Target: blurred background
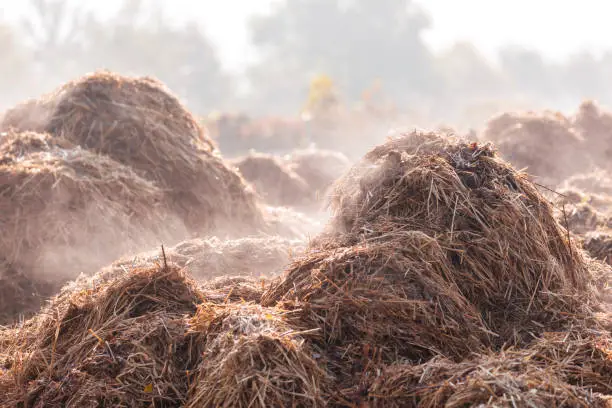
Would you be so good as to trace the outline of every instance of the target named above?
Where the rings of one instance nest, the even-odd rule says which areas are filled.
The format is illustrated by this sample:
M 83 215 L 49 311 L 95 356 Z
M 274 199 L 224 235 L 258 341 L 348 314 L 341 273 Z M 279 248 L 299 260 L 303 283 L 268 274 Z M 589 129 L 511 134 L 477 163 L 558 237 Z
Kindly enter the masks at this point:
M 100 68 L 125 74 L 152 75 L 162 80 L 196 113 L 217 126 L 223 113 L 226 127 L 259 117 L 269 117 L 258 128 L 291 129 L 292 134 L 301 133 L 305 142 L 313 142 L 303 124 L 316 118 L 320 127 L 331 114 L 353 123 L 361 130 L 366 122 L 386 130 L 399 123 L 427 127 L 450 124 L 459 129 L 478 128 L 496 112 L 520 109 L 550 109 L 573 112 L 583 99 L 594 99 L 607 106 L 612 96 L 612 37 L 606 35 L 610 5 L 600 0 L 565 1 L 487 0 L 245 0 L 116 0 L 94 1 L 68 0 L 0 0 L 0 46 L 3 54 L 0 69 L 0 111 L 24 99 L 52 91 L 60 84 Z

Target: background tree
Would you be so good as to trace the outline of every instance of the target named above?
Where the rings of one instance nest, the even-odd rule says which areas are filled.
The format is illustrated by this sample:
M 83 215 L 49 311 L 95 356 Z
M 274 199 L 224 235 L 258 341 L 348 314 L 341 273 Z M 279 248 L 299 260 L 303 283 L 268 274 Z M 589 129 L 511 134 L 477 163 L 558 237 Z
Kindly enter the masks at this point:
M 250 72 L 253 92 L 258 100 L 275 98 L 290 86 L 296 87 L 296 79 L 304 80 L 322 72 L 337 81 L 341 92 L 349 100 L 357 100 L 365 89 L 378 78 L 382 79 L 384 90 L 400 103 L 414 101 L 417 95 L 422 95 L 435 88 L 436 82 L 431 74 L 433 65 L 432 55 L 421 39 L 421 33 L 428 27 L 429 19 L 408 0 L 297 0 L 281 3 L 272 14 L 253 20 L 251 27 L 252 40 L 262 57 L 260 64 Z M 306 88 L 300 90 L 300 99 L 294 92 L 282 99 L 282 105 L 297 106 L 304 97 Z M 264 81 L 263 72 L 276 72 Z M 286 83 L 285 78 L 291 79 L 293 85 Z

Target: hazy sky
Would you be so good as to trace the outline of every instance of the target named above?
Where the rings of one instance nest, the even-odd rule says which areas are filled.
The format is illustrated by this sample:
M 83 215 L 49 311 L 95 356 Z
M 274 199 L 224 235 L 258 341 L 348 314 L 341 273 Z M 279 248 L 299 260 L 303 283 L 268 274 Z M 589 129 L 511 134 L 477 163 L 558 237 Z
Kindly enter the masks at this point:
M 511 44 L 533 48 L 554 59 L 562 59 L 583 49 L 599 53 L 606 49 L 612 49 L 612 37 L 608 28 L 612 9 L 612 3 L 604 0 L 421 0 L 416 2 L 429 13 L 433 21 L 433 27 L 426 35 L 427 42 L 435 49 L 442 49 L 457 41 L 466 40 L 475 44 L 486 56 L 493 57 L 500 46 Z M 167 0 L 166 12 L 169 18 L 178 23 L 188 19 L 196 19 L 202 22 L 204 29 L 216 44 L 225 66 L 233 70 L 240 70 L 254 55 L 248 46 L 247 31 L 245 24 L 250 16 L 256 13 L 266 13 L 280 0 Z M 0 9 L 7 18 L 25 15 L 24 2 L 13 0 L 0 0 Z M 120 0 L 87 1 L 81 0 L 78 4 L 86 4 L 101 13 L 107 14 L 116 8 Z

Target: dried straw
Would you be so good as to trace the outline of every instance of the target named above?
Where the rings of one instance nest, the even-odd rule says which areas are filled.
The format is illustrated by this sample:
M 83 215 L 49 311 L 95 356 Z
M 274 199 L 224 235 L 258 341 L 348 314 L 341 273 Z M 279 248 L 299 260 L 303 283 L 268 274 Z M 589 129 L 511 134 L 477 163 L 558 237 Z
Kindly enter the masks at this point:
M 323 343 L 321 347 L 325 350 L 339 348 L 337 354 L 347 357 L 332 363 L 340 373 L 347 370 L 347 362 L 355 358 L 354 353 L 362 353 L 364 347 L 380 348 L 383 360 L 390 362 L 399 358 L 417 362 L 439 354 L 460 358 L 482 347 L 487 341 L 489 334 L 477 311 L 458 290 L 457 283 L 452 281 L 452 265 L 447 258 L 445 250 L 433 239 L 418 231 L 407 231 L 394 236 L 350 247 L 325 250 L 313 250 L 306 256 L 297 260 L 289 267 L 287 277 L 264 293 L 262 304 L 266 306 L 279 305 L 288 309 L 303 309 L 296 324 L 308 328 L 322 327 Z
M 456 408 L 468 406 L 491 407 L 608 407 L 612 397 L 612 341 L 608 333 L 583 333 L 579 331 L 568 333 L 550 333 L 528 349 L 517 350 L 513 349 L 498 353 L 484 355 L 458 363 L 442 358 L 436 358 L 420 365 L 395 365 L 384 368 L 361 390 L 344 390 L 349 396 L 359 391 L 363 396 L 350 398 L 354 401 L 360 399 L 372 407 L 419 407 L 428 408 L 441 407 Z M 354 402 L 345 406 L 356 406 Z
M 46 309 L 22 326 L 0 331 L 0 355 L 5 371 L 0 373 L 0 390 L 3 396 L 3 406 L 87 407 L 104 406 L 145 406 L 178 407 L 185 403 L 189 384 L 189 371 L 197 366 L 200 353 L 186 334 L 188 328 L 184 315 L 194 313 L 202 298 L 195 285 L 175 267 L 159 267 L 130 271 L 101 286 L 80 288 L 62 292 Z
M 0 237 L 0 257 L 35 286 L 56 282 L 61 283 L 76 276 L 80 272 L 90 273 L 127 252 L 156 244 L 161 237 L 170 238 L 174 232 L 159 205 L 162 199 L 161 191 L 151 183 L 139 177 L 130 169 L 104 156 L 99 156 L 79 148 L 64 149 L 54 147 L 47 151 L 35 152 L 0 165 L 0 225 L 3 232 Z M 21 138 L 16 138 L 2 147 L 16 152 L 14 146 L 23 146 Z M 25 141 L 45 141 L 45 137 L 33 137 Z
M 154 182 L 165 192 L 165 201 L 184 221 L 187 226 L 195 231 L 230 230 L 251 230 L 261 228 L 263 223 L 261 214 L 254 196 L 237 173 L 231 170 L 218 155 L 211 140 L 193 116 L 161 82 L 148 77 L 138 78 L 125 77 L 107 72 L 98 72 L 65 84 L 53 93 L 42 97 L 40 103 L 49 106 L 49 114 L 44 124 L 43 130 L 100 154 L 107 155 L 118 162 L 131 167 L 141 176 Z
M 324 396 L 329 394 L 330 379 L 324 370 L 320 368 L 302 337 L 303 333 L 297 333 L 285 323 L 285 312 L 276 308 L 265 308 L 258 305 L 217 305 L 203 304 L 190 322 L 196 333 L 205 333 L 203 340 L 205 345 L 202 361 L 190 391 L 190 398 L 185 407 L 193 408 L 205 406 L 226 407 L 316 407 L 327 406 Z
M 588 292 L 591 279 L 580 251 L 568 238 L 568 234 L 554 219 L 552 207 L 525 176 L 497 157 L 491 146 L 465 142 L 451 137 L 444 137 L 431 133 L 412 133 L 390 141 L 372 150 L 356 167 L 337 183 L 331 203 L 335 214 L 331 227 L 333 239 L 355 243 L 377 237 L 413 230 L 421 231 L 437 241 L 452 266 L 444 279 L 457 285 L 462 294 L 479 309 L 488 327 L 500 335 L 500 339 L 517 341 L 531 330 L 539 331 L 538 326 L 552 327 L 563 322 L 567 315 L 577 314 L 588 299 L 580 295 Z

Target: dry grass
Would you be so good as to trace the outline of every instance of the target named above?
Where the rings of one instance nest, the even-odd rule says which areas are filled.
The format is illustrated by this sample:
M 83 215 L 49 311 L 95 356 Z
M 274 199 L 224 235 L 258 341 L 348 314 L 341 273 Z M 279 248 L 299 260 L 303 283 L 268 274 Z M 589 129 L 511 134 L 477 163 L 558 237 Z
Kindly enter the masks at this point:
M 154 182 L 164 193 L 166 204 L 183 219 L 185 224 L 195 231 L 224 231 L 260 229 L 264 223 L 255 198 L 239 175 L 228 167 L 218 154 L 211 140 L 193 116 L 161 82 L 148 77 L 138 78 L 125 77 L 106 72 L 98 72 L 65 84 L 53 93 L 40 98 L 39 105 L 44 105 L 48 111 L 42 128 L 29 129 L 27 122 L 18 127 L 28 130 L 41 130 L 65 139 L 96 153 L 106 155 L 119 162 L 130 167 L 141 176 Z
M 34 286 L 61 283 L 76 276 L 81 272 L 91 273 L 121 255 L 152 245 L 164 238 L 169 239 L 175 234 L 173 223 L 165 215 L 160 206 L 163 197 L 161 191 L 151 183 L 141 178 L 130 169 L 104 156 L 99 156 L 79 148 L 65 149 L 37 145 L 47 140 L 46 136 L 27 134 L 25 139 L 26 147 L 29 142 L 43 150 L 22 156 L 3 156 L 9 159 L 0 165 L 0 223 L 3 233 L 0 237 L 0 257 L 22 277 L 23 282 L 30 281 Z M 1 147 L 7 151 L 19 152 L 24 146 L 23 139 L 17 136 Z M 23 299 L 12 298 L 11 303 L 20 304 L 31 298 L 31 293 Z M 46 290 L 34 293 L 48 294 Z M 18 290 L 14 296 L 21 296 Z
M 549 333 L 528 349 L 511 349 L 498 353 L 484 355 L 458 363 L 442 358 L 436 358 L 420 365 L 395 365 L 382 368 L 377 375 L 373 373 L 363 390 L 345 390 L 349 394 L 361 391 L 361 401 L 372 407 L 419 407 L 428 408 L 441 407 L 456 408 L 468 406 L 497 407 L 609 407 L 612 390 L 612 343 L 608 332 L 582 332 L 578 330 L 566 333 Z
M 475 354 L 510 347 L 526 347 L 545 332 L 564 329 L 580 321 L 590 320 L 599 300 L 593 290 L 597 278 L 589 269 L 591 264 L 556 221 L 551 206 L 525 176 L 497 157 L 491 146 L 464 142 L 449 136 L 416 132 L 393 139 L 369 152 L 366 157 L 335 184 L 331 205 L 334 215 L 325 234 L 315 239 L 306 255 L 290 265 L 284 278 L 276 282 L 262 297 L 262 305 L 301 311 L 294 316 L 293 324 L 304 329 L 321 328 L 322 332 L 313 342 L 318 353 L 325 356 L 327 366 L 342 387 L 349 388 L 360 383 L 371 364 L 391 364 L 403 361 L 414 366 L 440 355 L 458 362 Z
M 9 407 L 32 406 L 215 406 L 262 407 L 273 406 L 426 407 L 501 406 L 605 407 L 612 395 L 612 323 L 600 302 L 608 289 L 612 269 L 584 255 L 556 219 L 553 208 L 526 176 L 499 158 L 492 147 L 437 134 L 416 132 L 392 139 L 372 150 L 335 184 L 330 204 L 333 215 L 325 231 L 310 243 L 306 251 L 287 266 L 284 275 L 271 282 L 255 277 L 278 269 L 294 241 L 267 238 L 190 240 L 168 249 L 164 255 L 150 253 L 117 262 L 95 275 L 69 284 L 39 315 L 17 327 L 0 329 L 0 391 Z M 207 277 L 225 275 L 197 286 L 185 272 Z M 252 276 L 226 277 L 238 273 Z
M 5 406 L 85 407 L 106 406 L 148 406 L 165 407 L 180 406 L 185 402 L 189 383 L 188 371 L 197 365 L 199 353 L 196 345 L 192 344 L 186 334 L 188 327 L 184 315 L 193 314 L 202 298 L 195 285 L 176 268 L 159 267 L 130 271 L 99 287 L 83 287 L 61 293 L 45 310 L 22 326 L 0 331 L 1 357 L 5 371 L 0 374 L 0 388 Z
M 100 274 L 71 283 L 40 313 L 20 326 L 0 329 L 0 388 L 3 396 L 3 407 L 36 406 L 54 407 L 135 406 L 173 407 L 184 406 L 323 406 L 331 380 L 313 357 L 305 340 L 309 334 L 296 332 L 285 321 L 286 312 L 276 308 L 266 308 L 247 302 L 258 291 L 256 283 L 247 278 L 219 279 L 199 287 L 177 267 L 163 258 L 161 264 Z
M 287 407 L 326 406 L 324 396 L 329 394 L 330 379 L 324 369 L 320 368 L 302 337 L 303 333 L 296 332 L 285 323 L 285 312 L 277 308 L 265 308 L 258 305 L 215 305 L 203 304 L 191 321 L 194 331 L 205 334 L 203 341 L 205 345 L 201 364 L 190 391 L 190 398 L 187 407 L 215 406 L 222 407 L 260 407 L 279 406 Z
M 0 251 L 10 263 L 35 258 L 30 251 L 51 246 L 82 246 L 80 240 L 96 235 L 104 237 L 108 246 L 120 244 L 128 251 L 130 242 L 139 240 L 140 226 L 147 224 L 153 232 L 156 227 L 163 231 L 164 219 L 156 208 L 161 200 L 161 193 L 153 184 L 139 177 L 129 169 L 104 156 L 98 156 L 78 148 L 69 150 L 34 153 L 15 163 L 0 165 L 0 178 L 2 185 L 0 192 L 0 219 L 4 234 L 0 238 Z M 110 260 L 119 255 L 115 253 Z
M 314 250 L 307 256 L 299 259 L 288 268 L 288 274 L 284 280 L 263 294 L 262 304 L 266 306 L 281 305 L 288 309 L 301 309 L 299 325 L 309 328 L 323 327 L 323 349 L 340 348 L 339 355 L 345 354 L 346 359 L 336 363 L 338 372 L 347 369 L 347 362 L 355 358 L 354 353 L 362 353 L 364 347 L 380 347 L 383 360 L 389 362 L 399 358 L 416 362 L 440 354 L 460 358 L 484 346 L 489 334 L 477 311 L 457 289 L 456 284 L 444 278 L 450 274 L 446 253 L 435 240 L 422 233 L 414 231 L 383 240 L 374 241 L 350 247 L 325 250 Z
M 523 173 L 518 172 L 498 157 L 489 145 L 470 144 L 453 138 L 424 133 L 414 133 L 390 141 L 368 153 L 363 161 L 337 183 L 332 203 L 335 214 L 332 224 L 332 236 L 353 243 L 412 230 L 421 231 L 437 241 L 446 254 L 449 272 L 444 278 L 457 286 L 463 295 L 480 310 L 488 327 L 505 339 L 517 336 L 536 322 L 548 325 L 564 319 L 557 312 L 577 313 L 585 298 L 578 301 L 577 293 L 588 293 L 590 278 L 580 251 L 568 238 L 568 234 L 554 219 L 552 207 Z

